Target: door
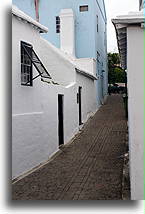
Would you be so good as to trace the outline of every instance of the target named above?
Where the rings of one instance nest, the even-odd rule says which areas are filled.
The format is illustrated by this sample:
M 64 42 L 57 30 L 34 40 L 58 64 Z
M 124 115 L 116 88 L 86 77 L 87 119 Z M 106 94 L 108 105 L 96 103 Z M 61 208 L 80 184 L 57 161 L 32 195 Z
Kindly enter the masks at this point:
M 64 143 L 64 132 L 63 117 L 63 100 L 64 96 L 59 94 L 58 97 L 58 132 L 59 146 L 63 145 Z
M 102 101 L 104 97 L 104 82 L 103 75 L 102 73 L 101 82 L 101 89 L 102 99 L 101 97 Z
M 79 87 L 78 95 L 79 109 L 79 125 L 83 124 L 82 123 L 82 87 Z

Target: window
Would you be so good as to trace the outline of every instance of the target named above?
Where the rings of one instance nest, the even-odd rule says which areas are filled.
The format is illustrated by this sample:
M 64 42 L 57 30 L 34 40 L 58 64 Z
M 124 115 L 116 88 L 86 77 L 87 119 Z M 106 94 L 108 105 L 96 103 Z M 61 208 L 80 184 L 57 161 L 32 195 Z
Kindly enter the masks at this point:
M 96 16 L 97 20 L 97 32 L 99 32 L 99 20 L 98 15 Z
M 28 56 L 27 52 L 25 51 L 25 47 L 26 48 L 30 56 L 32 56 L 32 47 L 31 45 L 24 42 L 21 42 L 21 85 L 33 86 L 32 85 L 32 63 L 29 57 Z
M 60 33 L 60 17 L 58 16 L 56 16 L 56 33 Z
M 44 81 L 47 79 L 52 79 L 46 68 L 44 66 L 42 62 L 36 53 L 31 45 L 25 42 L 21 41 L 21 85 L 32 86 L 33 80 L 41 76 L 41 80 Z M 33 76 L 32 71 L 32 67 L 33 65 L 38 73 L 38 75 L 34 77 Z
M 84 6 L 80 6 L 80 12 L 83 12 L 88 11 L 88 5 L 82 5 Z

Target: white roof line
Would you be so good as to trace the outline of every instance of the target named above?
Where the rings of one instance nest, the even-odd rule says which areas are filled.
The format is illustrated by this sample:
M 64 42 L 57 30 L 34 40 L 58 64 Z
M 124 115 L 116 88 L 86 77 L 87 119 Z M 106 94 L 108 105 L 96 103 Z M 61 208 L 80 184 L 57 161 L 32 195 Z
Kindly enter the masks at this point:
M 99 78 L 97 77 L 96 77 L 93 75 L 80 69 L 76 68 L 75 67 L 76 72 L 77 72 L 85 76 L 94 80 L 97 80 Z
M 142 11 L 134 12 L 129 12 L 128 14 L 124 15 L 117 16 L 116 18 L 112 19 L 112 22 L 115 24 L 133 24 L 144 23 L 144 14 L 143 9 Z
M 144 23 L 144 18 L 136 18 L 138 17 L 134 18 L 124 18 L 126 17 L 122 18 L 117 17 L 116 19 L 112 19 L 112 22 L 115 24 L 137 24 Z
M 68 55 L 58 48 L 56 47 L 48 41 L 41 37 L 41 40 L 45 41 L 47 45 L 48 43 L 49 47 L 51 47 L 55 53 L 56 53 L 64 60 L 72 65 L 77 71 L 78 72 L 84 75 L 85 76 L 86 76 L 93 79 L 97 79 L 97 77 L 96 77 L 85 70 L 80 68 L 81 67 L 77 65 L 73 60 L 74 60 L 73 56 Z M 92 58 L 93 60 L 95 59 L 93 58 Z
M 26 21 L 30 24 L 36 27 L 37 29 L 38 27 L 39 32 L 42 33 L 46 33 L 48 32 L 48 28 L 38 22 L 26 14 L 17 7 L 14 5 L 12 5 L 12 14 L 17 17 L 21 19 L 22 20 Z

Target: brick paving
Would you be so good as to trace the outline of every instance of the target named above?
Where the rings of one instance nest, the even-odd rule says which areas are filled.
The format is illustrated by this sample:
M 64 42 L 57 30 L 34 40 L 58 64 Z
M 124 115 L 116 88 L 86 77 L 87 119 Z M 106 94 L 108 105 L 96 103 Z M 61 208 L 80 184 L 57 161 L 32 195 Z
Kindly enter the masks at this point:
M 98 112 L 90 119 L 82 130 L 72 142 L 72 143 L 66 145 L 61 148 L 61 152 L 57 155 L 48 163 L 40 168 L 12 185 L 12 199 L 15 200 L 122 200 L 122 184 L 123 160 L 122 155 L 125 151 L 125 144 L 127 128 L 123 105 L 123 101 L 121 95 L 112 95 L 109 96 L 106 104 L 102 106 Z

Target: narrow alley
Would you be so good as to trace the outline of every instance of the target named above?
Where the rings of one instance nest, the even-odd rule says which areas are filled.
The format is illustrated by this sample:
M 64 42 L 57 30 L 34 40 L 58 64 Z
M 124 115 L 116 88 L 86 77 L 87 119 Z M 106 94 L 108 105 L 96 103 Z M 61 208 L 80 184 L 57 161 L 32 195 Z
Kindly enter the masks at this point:
M 106 104 L 101 107 L 94 117 L 90 119 L 79 134 L 74 139 L 71 143 L 61 147 L 59 152 L 46 164 L 40 168 L 18 181 L 12 185 L 12 199 L 15 200 L 122 200 L 122 184 L 123 164 L 123 160 L 122 156 L 125 151 L 125 145 L 127 129 L 127 124 L 123 104 L 123 100 L 121 95 L 113 95 L 109 96 Z

